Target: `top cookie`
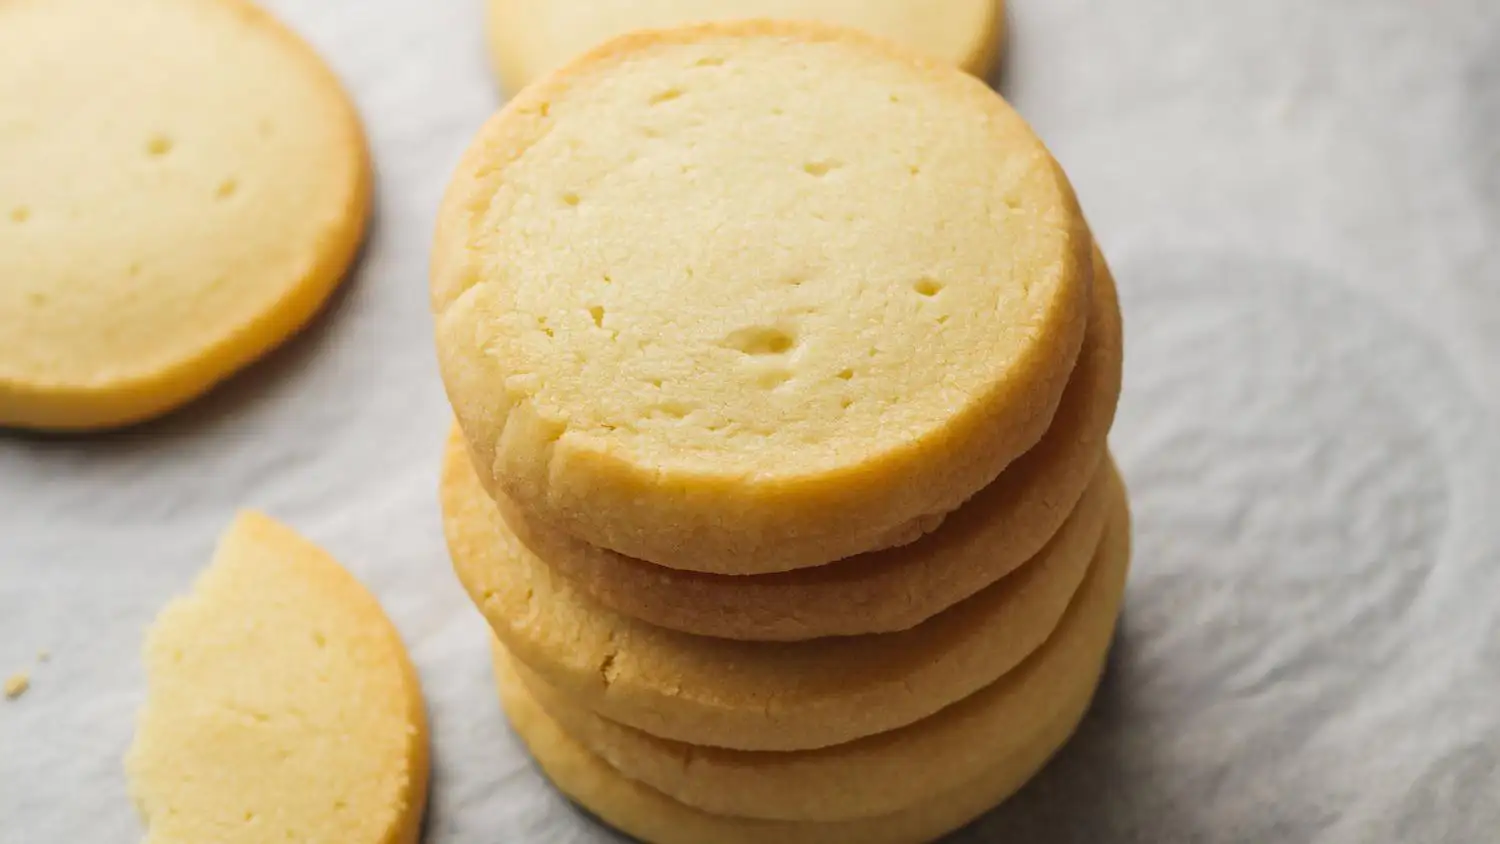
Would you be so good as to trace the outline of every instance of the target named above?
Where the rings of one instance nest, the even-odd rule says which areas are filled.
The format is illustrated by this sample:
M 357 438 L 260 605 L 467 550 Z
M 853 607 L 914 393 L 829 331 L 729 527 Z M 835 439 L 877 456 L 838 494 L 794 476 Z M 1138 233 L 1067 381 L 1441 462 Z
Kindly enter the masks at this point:
M 976 75 L 985 76 L 994 62 L 1003 33 L 1003 0 L 774 0 L 518 0 L 488 0 L 487 39 L 496 71 L 504 84 L 516 90 L 584 51 L 608 39 L 633 30 L 668 27 L 700 22 L 770 18 L 820 21 L 857 28 L 890 39 Z
M 0 426 L 74 430 L 117 426 L 154 416 L 193 398 L 284 339 L 311 318 L 342 277 L 362 236 L 371 192 L 365 142 L 356 114 L 336 78 L 303 41 L 245 0 L 12 0 L 0 3 L 0 422 Z
M 523 92 L 483 129 L 459 167 L 440 212 L 431 271 L 439 358 L 450 399 L 485 484 L 504 491 L 529 517 L 597 545 L 669 567 L 733 575 L 791 570 L 913 540 L 992 479 L 1045 432 L 1079 348 L 1089 307 L 1090 239 L 1064 174 L 1022 119 L 978 79 L 855 32 L 813 24 L 757 22 L 698 26 L 618 38 Z

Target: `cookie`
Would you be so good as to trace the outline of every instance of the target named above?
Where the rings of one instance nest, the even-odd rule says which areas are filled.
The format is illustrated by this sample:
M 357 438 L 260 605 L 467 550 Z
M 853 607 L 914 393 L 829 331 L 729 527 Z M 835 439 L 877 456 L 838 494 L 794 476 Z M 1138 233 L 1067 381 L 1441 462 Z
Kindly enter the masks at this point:
M 569 700 L 520 664 L 516 670 L 541 705 L 567 732 L 626 776 L 685 804 L 715 814 L 778 820 L 833 821 L 880 815 L 935 799 L 982 775 L 997 759 L 1011 758 L 1025 741 L 1044 731 L 1057 714 L 1082 712 L 1097 682 L 1122 597 L 1129 556 L 1128 514 L 1120 497 L 1087 576 L 1069 610 L 1045 644 L 994 683 L 931 716 L 900 729 L 817 750 L 771 753 L 695 746 L 659 738 L 606 719 Z
M 145 420 L 186 403 L 287 338 L 314 315 L 346 270 L 363 235 L 371 187 L 364 137 L 354 109 L 332 73 L 301 39 L 244 0 L 15 0 L 0 7 L 0 280 L 0 426 L 55 430 L 99 429 Z
M 912 0 L 673 0 L 585 2 L 578 0 L 487 0 L 486 34 L 492 61 L 503 86 L 515 91 L 593 46 L 632 30 L 663 28 L 702 21 L 769 18 L 815 20 L 857 28 L 894 41 L 982 77 L 993 67 L 1003 35 L 1003 0 L 944 0 L 936 4 Z
M 126 763 L 131 793 L 147 825 L 149 844 L 305 841 L 383 844 L 416 843 L 425 803 L 429 768 L 428 731 L 417 677 L 397 633 L 372 595 L 321 549 L 267 517 L 247 512 L 233 522 L 190 596 L 174 601 L 160 614 L 146 638 L 147 698 Z
M 871 636 L 828 638 L 793 643 L 745 642 L 696 636 L 660 628 L 614 612 L 582 595 L 515 537 L 479 484 L 461 444 L 452 439 L 447 450 L 441 492 L 445 531 L 456 574 L 509 651 L 554 686 L 604 716 L 662 737 L 693 743 L 756 750 L 796 750 L 836 744 L 910 724 L 982 688 L 1018 664 L 1050 635 L 1085 573 L 1120 485 L 1112 464 L 1102 470 L 1053 539 L 1028 564 L 969 599 L 906 631 Z
M 610 722 L 566 702 L 543 704 L 498 642 L 495 648 L 495 666 L 504 708 L 512 725 L 552 783 L 586 809 L 631 836 L 653 844 L 788 844 L 857 841 L 863 844 L 901 844 L 930 841 L 965 824 L 1014 793 L 1041 768 L 1074 731 L 1093 694 L 1118 612 L 1128 565 L 1128 518 L 1113 523 L 1094 567 L 1056 637 L 1017 671 L 968 699 L 910 728 L 823 751 L 792 753 L 747 753 L 664 743 Z M 771 820 L 704 811 L 619 771 L 649 767 L 658 780 L 706 804 L 764 813 L 826 816 L 825 799 L 877 810 L 835 821 Z M 631 761 L 619 768 L 584 747 L 588 739 Z M 709 782 L 733 783 L 749 792 L 709 795 Z M 681 766 L 678 772 L 647 766 L 643 758 Z M 876 795 L 888 795 L 893 802 L 881 805 Z M 958 770 L 979 772 L 964 780 Z M 811 791 L 795 792 L 798 782 Z
M 611 41 L 523 92 L 481 131 L 454 176 L 440 211 L 431 267 L 437 344 L 446 389 L 485 485 L 504 493 L 532 520 L 586 542 L 667 567 L 723 574 L 759 574 L 802 568 L 915 540 L 1035 444 L 1049 425 L 1083 338 L 1091 288 L 1090 238 L 1065 175 L 1023 120 L 979 80 L 853 31 L 801 23 L 751 22 L 633 34 Z
M 1107 265 L 1095 249 L 1093 310 L 1078 362 L 1047 434 L 995 481 L 945 519 L 942 528 L 909 545 L 781 574 L 734 577 L 669 569 L 610 552 L 531 523 L 502 495 L 496 496 L 508 525 L 574 588 L 617 611 L 659 626 L 696 634 L 746 640 L 789 641 L 827 636 L 899 631 L 915 625 L 1007 575 L 1042 548 L 1074 506 L 1098 466 L 1113 419 L 1121 383 L 1122 339 L 1118 303 Z
M 982 776 L 937 798 L 896 812 L 848 821 L 826 823 L 770 821 L 715 815 L 691 808 L 621 774 L 568 735 L 544 712 L 517 677 L 501 674 L 500 687 L 505 713 L 541 769 L 556 787 L 602 821 L 647 844 L 829 844 L 833 842 L 858 842 L 862 844 L 924 844 L 967 824 L 1014 793 L 1042 767 L 1073 732 L 1082 713 L 1061 713 L 1043 732 L 1023 741 L 1013 755 L 996 761 Z

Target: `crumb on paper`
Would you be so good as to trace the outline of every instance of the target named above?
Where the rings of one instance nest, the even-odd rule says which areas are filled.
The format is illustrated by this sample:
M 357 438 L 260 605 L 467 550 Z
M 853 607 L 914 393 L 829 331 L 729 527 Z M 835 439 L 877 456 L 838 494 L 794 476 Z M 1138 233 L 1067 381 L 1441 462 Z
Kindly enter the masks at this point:
M 50 650 L 44 648 L 37 651 L 37 661 L 43 663 L 49 662 L 51 658 L 51 654 Z
M 29 675 L 25 672 L 19 672 L 6 679 L 4 686 L 4 693 L 7 700 L 13 700 L 19 697 L 26 692 L 30 685 L 30 680 Z

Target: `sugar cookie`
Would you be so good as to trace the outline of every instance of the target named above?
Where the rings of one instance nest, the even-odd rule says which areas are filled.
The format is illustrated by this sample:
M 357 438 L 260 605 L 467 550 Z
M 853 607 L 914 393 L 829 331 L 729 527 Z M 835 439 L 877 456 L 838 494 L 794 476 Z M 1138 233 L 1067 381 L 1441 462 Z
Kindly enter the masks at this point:
M 149 690 L 127 761 L 131 792 L 148 827 L 148 844 L 257 844 L 268 841 L 337 841 L 343 844 L 415 844 L 426 798 L 429 765 L 428 736 L 418 679 L 398 635 L 372 595 L 322 550 L 267 517 L 247 512 L 232 524 L 190 596 L 174 601 L 157 617 L 144 646 Z
M 632 30 L 662 28 L 703 21 L 764 18 L 809 19 L 857 28 L 890 39 L 979 76 L 987 74 L 995 61 L 1003 35 L 1003 0 L 820 0 L 586 0 L 487 0 L 486 34 L 492 62 L 503 85 L 514 91 L 593 46 Z
M 693 743 L 756 750 L 794 750 L 837 744 L 912 723 L 981 688 L 1018 664 L 1051 633 L 1083 577 L 1120 484 L 1112 465 L 1103 468 L 1051 543 L 1016 572 L 943 613 L 903 632 L 790 643 L 740 642 L 682 634 L 622 616 L 578 593 L 510 532 L 477 481 L 461 444 L 450 439 L 443 472 L 442 497 L 445 531 L 457 575 L 509 651 L 552 684 L 603 715 L 660 736 Z
M 982 775 L 995 760 L 1012 757 L 1024 742 L 1044 730 L 1058 712 L 1080 712 L 1092 694 L 1114 626 L 1128 568 L 1129 530 L 1124 498 L 1119 497 L 1087 578 L 1052 636 L 1021 664 L 988 686 L 929 717 L 896 730 L 821 749 L 793 752 L 755 752 L 695 746 L 659 738 L 608 720 L 569 700 L 520 664 L 516 668 L 535 698 L 563 729 L 624 774 L 684 803 L 714 814 L 781 820 L 834 821 L 884 814 L 936 798 Z
M 1074 676 L 1076 690 L 1041 710 L 1029 710 L 1032 731 L 1008 736 L 1006 753 L 978 758 L 969 744 L 960 745 L 960 757 L 972 766 L 976 761 L 982 772 L 969 781 L 895 811 L 848 820 L 825 822 L 761 820 L 713 814 L 687 805 L 624 775 L 573 738 L 547 713 L 512 669 L 514 664 L 497 645 L 495 662 L 498 682 L 506 715 L 552 783 L 603 821 L 649 844 L 824 844 L 835 841 L 868 844 L 913 844 L 930 841 L 967 823 L 1010 796 L 1031 778 L 1072 734 L 1085 711 L 1099 674 Z M 1104 616 L 1112 626 L 1124 580 L 1105 588 L 1088 590 L 1091 595 L 1106 597 L 1114 606 L 1096 606 L 1095 624 Z M 920 769 L 930 773 L 934 759 L 921 759 Z M 859 782 L 869 779 L 865 772 L 854 773 Z M 693 754 L 721 752 L 698 748 Z M 1126 566 L 1121 565 L 1116 576 L 1123 578 Z M 844 784 L 833 783 L 835 793 Z
M 460 165 L 440 211 L 431 272 L 439 359 L 446 387 L 484 483 L 507 494 L 528 517 L 592 544 L 669 567 L 725 574 L 783 572 L 914 540 L 994 478 L 1045 433 L 1077 356 L 1089 310 L 1091 240 L 1065 176 L 1024 121 L 980 80 L 851 31 L 799 23 L 751 22 L 636 34 L 611 41 L 523 92 L 483 129 Z
M 355 253 L 369 205 L 370 179 L 362 128 L 338 81 L 303 41 L 244 0 L 18 0 L 0 8 L 0 260 L 0 426 L 63 430 L 109 428 L 159 415 L 192 399 L 279 343 L 309 320 L 332 291 Z
M 829 565 L 772 575 L 724 576 L 668 569 L 598 548 L 529 522 L 502 495 L 495 496 L 510 527 L 573 587 L 617 611 L 657 625 L 696 634 L 746 640 L 797 640 L 828 636 L 900 631 L 915 625 L 1005 576 L 1041 549 L 1078 500 L 1102 457 L 1120 391 L 1122 351 L 1120 317 L 1113 282 L 1102 256 L 1095 250 L 1093 311 L 1078 362 L 1047 434 L 993 483 L 947 517 L 940 529 L 909 545 L 846 559 Z
M 1010 758 L 992 760 L 994 765 L 977 779 L 939 797 L 898 812 L 848 821 L 825 823 L 757 820 L 709 814 L 685 805 L 624 776 L 570 737 L 542 710 L 520 680 L 507 672 L 500 677 L 501 696 L 506 715 L 547 777 L 556 787 L 604 822 L 647 844 L 830 844 L 837 841 L 864 844 L 923 844 L 965 825 L 1013 794 L 1039 770 L 1071 735 L 1083 713 L 1063 713 L 1041 733 L 1024 742 Z

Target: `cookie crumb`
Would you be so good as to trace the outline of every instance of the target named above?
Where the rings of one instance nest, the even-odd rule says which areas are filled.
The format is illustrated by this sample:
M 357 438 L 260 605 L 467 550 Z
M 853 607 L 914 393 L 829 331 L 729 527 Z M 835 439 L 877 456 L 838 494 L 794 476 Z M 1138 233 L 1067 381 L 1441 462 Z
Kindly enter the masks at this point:
M 4 686 L 4 692 L 6 700 L 13 700 L 19 697 L 27 691 L 30 685 L 30 680 L 29 675 L 25 672 L 19 672 L 6 679 Z
M 51 654 L 50 650 L 43 648 L 45 649 L 39 649 L 37 653 L 37 661 L 41 663 L 49 662 L 51 658 Z

